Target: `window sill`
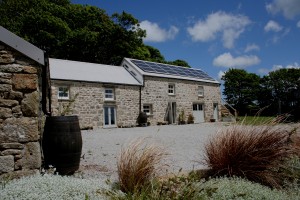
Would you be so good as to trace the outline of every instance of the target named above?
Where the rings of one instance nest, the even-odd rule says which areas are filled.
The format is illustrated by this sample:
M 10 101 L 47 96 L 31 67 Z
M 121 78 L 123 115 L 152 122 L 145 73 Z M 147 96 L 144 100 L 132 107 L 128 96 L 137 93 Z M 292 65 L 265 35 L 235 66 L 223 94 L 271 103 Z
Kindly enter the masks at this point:
M 70 99 L 68 98 L 58 98 L 58 101 L 70 101 Z
M 177 96 L 174 94 L 170 94 L 170 93 L 167 95 L 172 96 Z
M 112 99 L 104 99 L 104 102 L 116 102 L 116 100 Z

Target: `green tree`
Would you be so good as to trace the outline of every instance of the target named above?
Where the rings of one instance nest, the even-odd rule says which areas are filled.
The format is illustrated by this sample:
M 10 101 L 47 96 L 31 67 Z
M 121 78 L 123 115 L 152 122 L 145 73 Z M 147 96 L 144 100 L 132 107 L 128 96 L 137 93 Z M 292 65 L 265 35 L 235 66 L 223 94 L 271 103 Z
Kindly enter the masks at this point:
M 124 57 L 128 57 L 133 58 L 157 62 L 166 63 L 165 59 L 158 49 L 144 44 L 142 39 L 146 36 L 146 31 L 140 28 L 138 20 L 134 18 L 131 14 L 125 12 L 112 14 L 112 16 L 108 16 L 105 11 L 94 6 L 73 4 L 68 0 L 0 0 L 0 25 L 4 27 L 37 46 L 47 51 L 51 57 L 89 62 L 93 62 L 107 64 L 119 65 Z M 180 60 L 170 62 L 175 65 L 188 66 L 187 62 Z
M 264 81 L 261 88 L 264 88 L 264 95 L 268 95 L 264 99 L 265 101 L 260 100 L 260 103 L 268 103 L 271 108 L 270 111 L 272 111 L 271 114 L 275 114 L 290 113 L 294 115 L 294 117 L 299 118 L 300 96 L 300 69 L 288 69 L 284 68 L 284 69 L 277 70 L 269 73 L 268 76 L 263 77 Z
M 239 113 L 239 115 L 250 114 L 251 114 L 251 109 L 257 108 L 257 97 L 259 89 L 259 85 L 260 77 L 257 75 L 252 73 L 248 73 L 248 72 L 242 69 L 229 69 L 222 78 L 224 82 L 224 89 L 223 93 L 226 97 L 226 101 L 236 109 Z
M 169 64 L 183 67 L 190 68 L 192 68 L 190 66 L 186 61 L 177 59 L 178 60 L 166 62 Z
M 130 57 L 134 55 L 134 51 L 143 45 L 142 37 L 145 37 L 145 31 L 139 28 L 138 20 L 128 13 L 115 14 L 111 17 L 106 14 L 104 10 L 93 6 L 72 4 L 67 0 L 25 0 L 21 1 L 15 0 L 4 0 L 0 2 L 0 25 L 6 28 L 48 52 L 50 56 L 58 58 L 68 59 L 109 64 L 118 64 L 122 61 L 123 57 Z

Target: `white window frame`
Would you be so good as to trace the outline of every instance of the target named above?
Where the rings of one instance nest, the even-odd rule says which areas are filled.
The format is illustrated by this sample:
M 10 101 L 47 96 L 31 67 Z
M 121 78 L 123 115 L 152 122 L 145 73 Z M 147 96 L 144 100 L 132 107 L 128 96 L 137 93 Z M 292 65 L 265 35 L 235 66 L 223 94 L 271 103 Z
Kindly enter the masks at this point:
M 114 88 L 105 88 L 104 91 L 104 99 L 110 101 L 116 100 L 115 99 Z M 107 91 L 111 91 L 111 93 L 107 93 Z
M 68 86 L 58 86 L 58 94 L 57 92 L 58 99 L 63 100 L 69 100 L 70 98 L 70 87 Z
M 204 87 L 202 86 L 198 86 L 198 96 L 200 97 L 204 97 Z
M 153 114 L 152 105 L 153 104 L 143 104 L 143 112 L 144 112 L 148 115 L 152 115 Z
M 175 84 L 168 84 L 168 94 L 171 95 L 175 95 Z

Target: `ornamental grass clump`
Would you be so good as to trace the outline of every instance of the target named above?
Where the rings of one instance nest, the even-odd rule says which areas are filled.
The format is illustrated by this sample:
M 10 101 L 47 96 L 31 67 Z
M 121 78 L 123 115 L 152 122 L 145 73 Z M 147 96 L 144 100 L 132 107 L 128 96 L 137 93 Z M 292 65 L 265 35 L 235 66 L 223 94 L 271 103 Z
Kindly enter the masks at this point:
M 279 177 L 278 170 L 282 165 L 284 160 L 289 157 L 294 153 L 288 144 L 289 132 L 277 126 L 241 126 L 233 126 L 223 130 L 213 137 L 205 146 L 205 157 L 204 162 L 211 169 L 211 173 L 215 176 L 227 176 L 231 177 L 236 176 L 249 179 L 249 180 L 273 187 L 280 187 L 282 178 Z
M 165 168 L 166 164 L 165 159 L 167 154 L 164 148 L 158 145 L 154 144 L 148 144 L 145 138 L 141 139 L 137 139 L 131 142 L 127 148 L 122 148 L 120 155 L 117 162 L 117 169 L 120 188 L 123 192 L 128 193 L 132 193 L 139 192 L 143 188 L 148 187 L 152 179 L 155 177 Z

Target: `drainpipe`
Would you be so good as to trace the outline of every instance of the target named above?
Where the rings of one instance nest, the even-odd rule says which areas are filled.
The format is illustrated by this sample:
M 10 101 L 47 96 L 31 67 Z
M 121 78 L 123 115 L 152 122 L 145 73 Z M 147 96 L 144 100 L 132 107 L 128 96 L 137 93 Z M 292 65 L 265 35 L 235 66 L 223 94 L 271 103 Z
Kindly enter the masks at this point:
M 141 107 L 141 87 L 143 86 L 140 86 L 139 91 L 139 111 L 142 112 Z
M 44 51 L 44 56 L 45 62 L 44 66 L 42 69 L 42 110 L 45 115 L 50 116 L 51 116 L 51 86 L 50 79 L 49 62 L 49 58 L 47 53 L 45 52 Z M 47 96 L 48 98 L 48 106 L 49 106 L 47 110 Z

